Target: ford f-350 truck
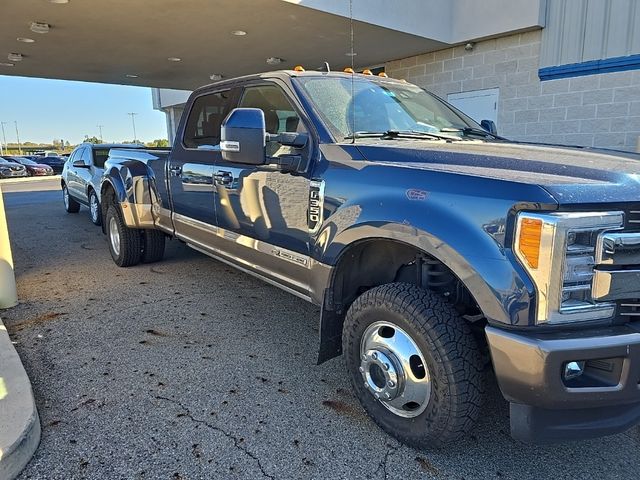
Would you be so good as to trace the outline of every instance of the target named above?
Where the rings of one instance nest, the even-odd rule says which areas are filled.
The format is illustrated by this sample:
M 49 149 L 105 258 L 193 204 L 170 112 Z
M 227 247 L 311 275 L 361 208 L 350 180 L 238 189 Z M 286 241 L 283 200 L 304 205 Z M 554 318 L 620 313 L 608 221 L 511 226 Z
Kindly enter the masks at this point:
M 342 354 L 357 398 L 376 423 L 401 441 L 418 448 L 450 442 L 468 431 L 478 416 L 488 375 L 495 374 L 501 391 L 510 404 L 511 433 L 518 440 L 541 442 L 593 437 L 623 431 L 640 420 L 640 162 L 635 154 L 510 142 L 483 128 L 464 114 L 417 86 L 390 78 L 339 72 L 280 71 L 223 81 L 196 90 L 188 101 L 171 150 L 111 149 L 101 186 L 103 225 L 114 262 L 123 267 L 162 259 L 165 237 L 175 237 L 195 249 L 260 278 L 321 307 L 319 363 Z

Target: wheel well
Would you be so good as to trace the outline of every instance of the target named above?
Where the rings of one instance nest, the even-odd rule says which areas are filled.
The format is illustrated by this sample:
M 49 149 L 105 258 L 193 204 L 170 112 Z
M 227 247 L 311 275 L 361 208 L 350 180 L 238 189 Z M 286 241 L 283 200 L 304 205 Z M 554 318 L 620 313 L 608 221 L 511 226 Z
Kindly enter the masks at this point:
M 483 328 L 486 324 L 486 320 L 476 302 L 462 281 L 441 261 L 411 245 L 387 239 L 372 239 L 355 244 L 341 255 L 335 269 L 323 308 L 321 323 L 321 331 L 320 362 L 339 354 L 341 349 L 336 343 L 341 335 L 344 316 L 352 302 L 364 292 L 374 287 L 394 282 L 410 283 L 435 292 L 447 299 L 456 309 L 461 317 L 473 326 L 472 330 L 477 331 L 480 339 L 484 343 Z
M 460 314 L 466 316 L 479 313 L 479 308 L 468 290 L 453 272 L 441 261 L 410 245 L 390 240 L 380 239 L 362 242 L 351 247 L 340 257 L 333 276 L 332 287 L 333 300 L 338 311 L 345 311 L 358 296 L 370 288 L 392 282 L 410 283 L 436 292 L 455 305 Z

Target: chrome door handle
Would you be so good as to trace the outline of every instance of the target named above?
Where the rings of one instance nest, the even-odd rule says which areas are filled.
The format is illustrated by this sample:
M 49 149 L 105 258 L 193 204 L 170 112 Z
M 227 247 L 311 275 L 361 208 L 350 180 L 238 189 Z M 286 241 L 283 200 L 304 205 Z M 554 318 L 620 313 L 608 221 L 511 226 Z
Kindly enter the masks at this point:
M 231 172 L 227 171 L 217 171 L 214 175 L 214 183 L 218 185 L 222 185 L 227 186 L 231 185 L 233 181 L 233 176 Z

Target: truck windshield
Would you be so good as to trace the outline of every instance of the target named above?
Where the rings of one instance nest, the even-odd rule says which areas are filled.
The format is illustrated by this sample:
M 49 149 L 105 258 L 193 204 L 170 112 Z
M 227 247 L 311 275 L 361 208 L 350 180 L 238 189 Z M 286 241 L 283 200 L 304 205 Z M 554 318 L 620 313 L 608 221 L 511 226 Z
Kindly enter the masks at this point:
M 352 87 L 352 79 L 348 77 L 300 77 L 295 78 L 330 128 L 340 137 L 349 138 L 356 133 L 382 133 L 392 131 L 406 131 L 436 133 L 443 131 L 458 131 L 461 135 L 465 129 L 480 129 L 481 127 L 468 117 L 457 112 L 435 96 L 412 84 L 387 81 L 373 81 L 362 78 L 354 78 Z

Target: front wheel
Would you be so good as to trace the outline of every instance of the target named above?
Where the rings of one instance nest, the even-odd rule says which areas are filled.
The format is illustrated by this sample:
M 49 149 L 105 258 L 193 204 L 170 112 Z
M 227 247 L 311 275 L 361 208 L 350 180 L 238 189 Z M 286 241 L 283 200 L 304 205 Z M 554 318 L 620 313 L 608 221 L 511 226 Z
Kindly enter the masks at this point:
M 65 209 L 68 213 L 78 213 L 80 209 L 80 204 L 70 196 L 67 186 L 63 184 L 62 188 L 62 192 Z
M 111 256 L 116 264 L 121 267 L 127 267 L 135 265 L 139 263 L 141 259 L 141 236 L 139 230 L 128 228 L 124 223 L 116 206 L 110 205 L 107 211 L 106 220 L 106 228 Z
M 438 295 L 409 284 L 395 283 L 373 288 L 356 299 L 347 312 L 343 333 L 343 347 L 347 369 L 357 397 L 366 411 L 381 428 L 402 442 L 416 448 L 439 446 L 459 438 L 472 427 L 479 413 L 483 391 L 482 358 L 473 334 L 451 305 Z
M 95 191 L 91 190 L 89 194 L 90 217 L 93 224 L 98 226 L 101 225 L 101 209 L 99 201 L 97 195 Z

